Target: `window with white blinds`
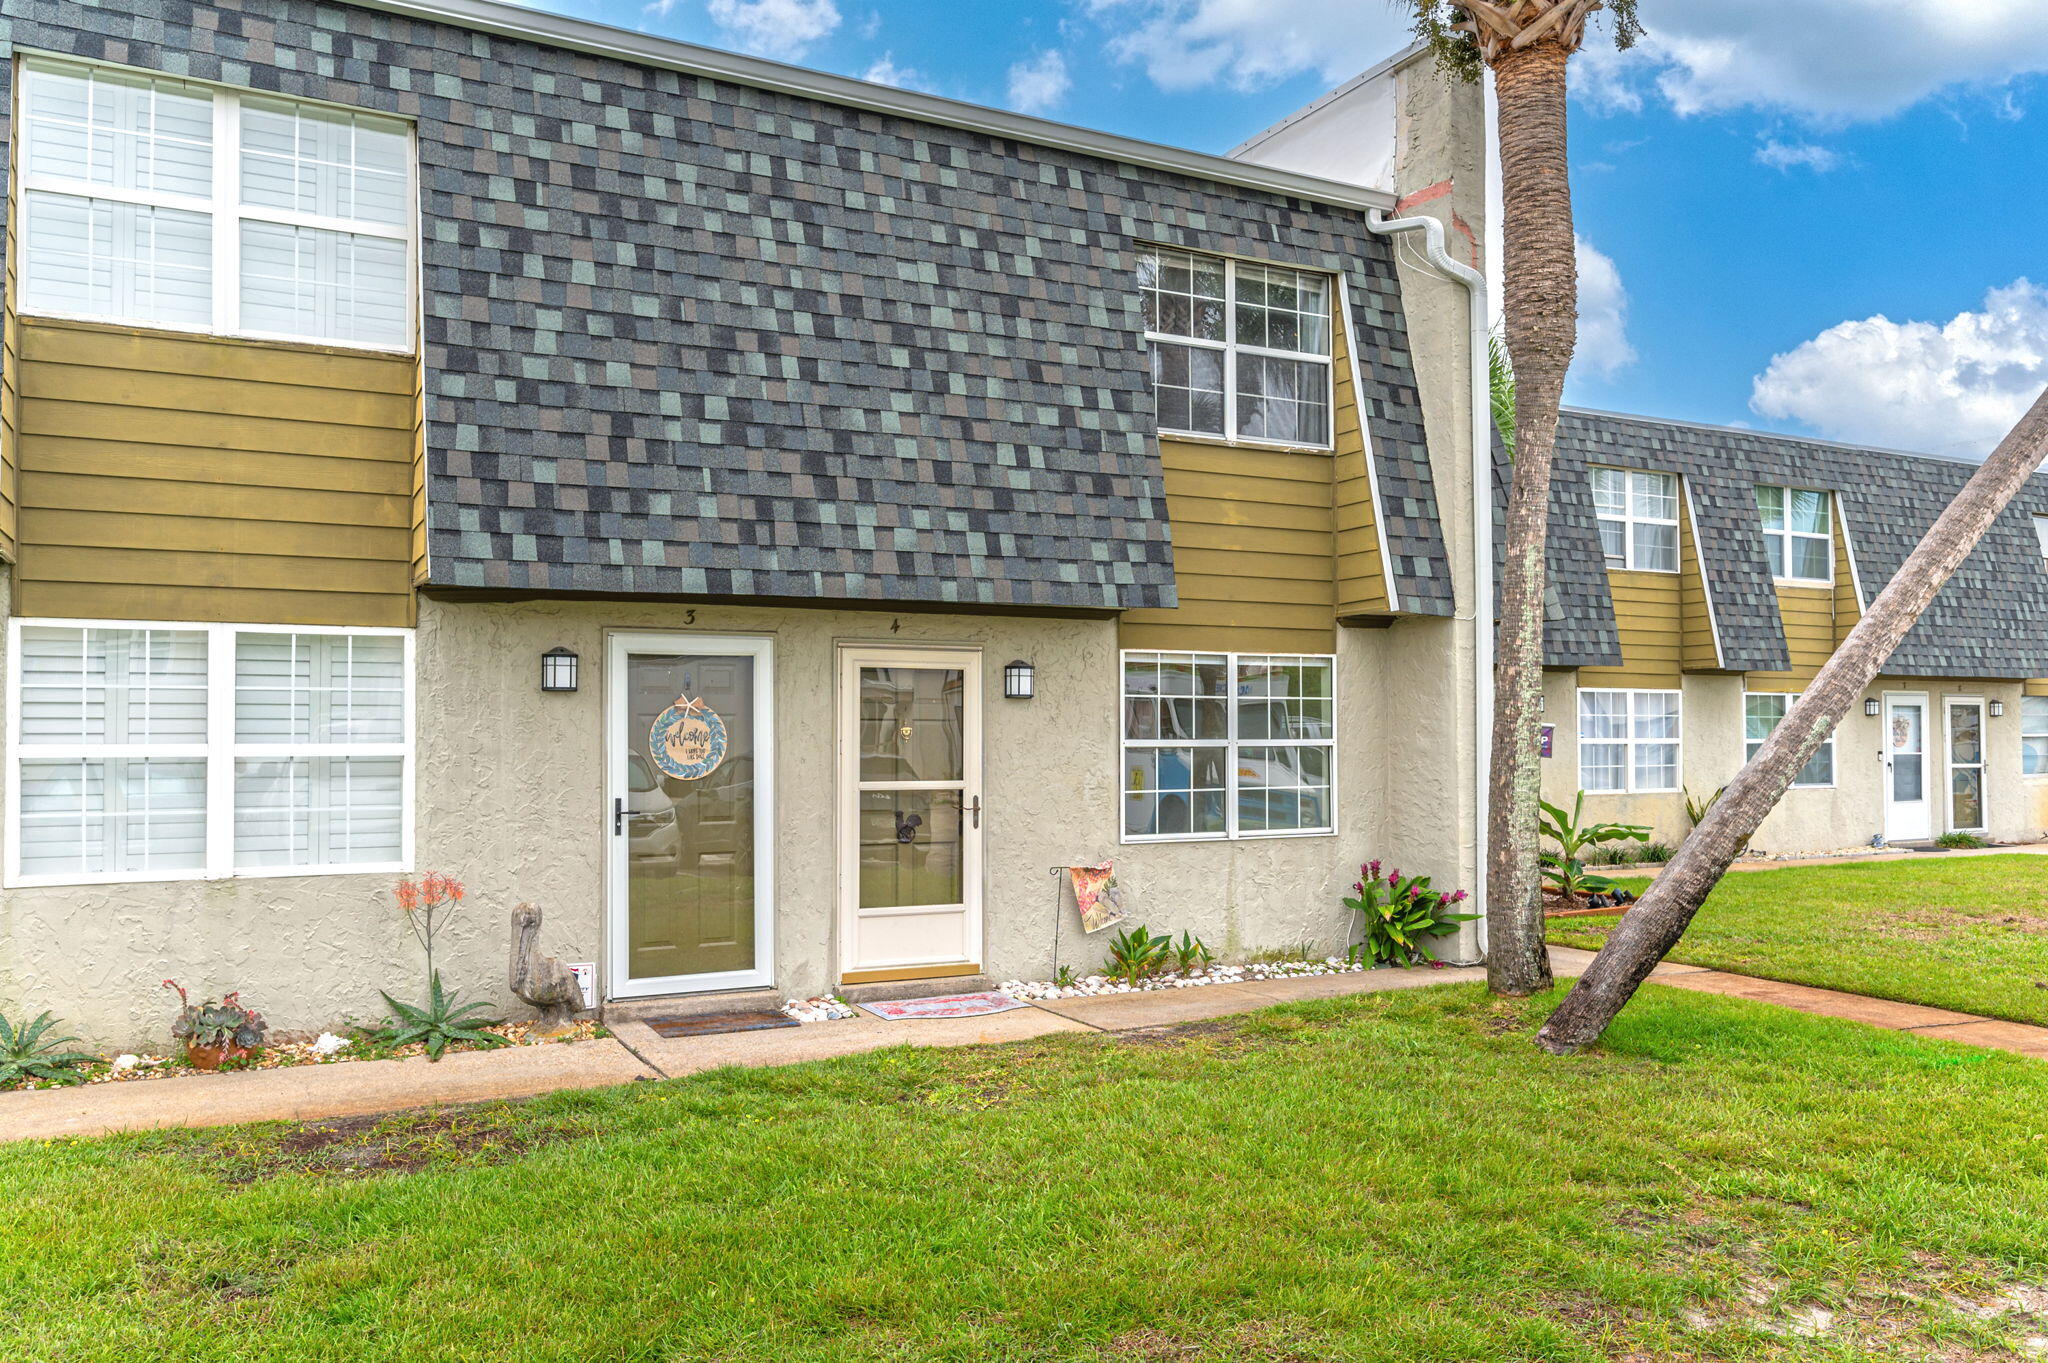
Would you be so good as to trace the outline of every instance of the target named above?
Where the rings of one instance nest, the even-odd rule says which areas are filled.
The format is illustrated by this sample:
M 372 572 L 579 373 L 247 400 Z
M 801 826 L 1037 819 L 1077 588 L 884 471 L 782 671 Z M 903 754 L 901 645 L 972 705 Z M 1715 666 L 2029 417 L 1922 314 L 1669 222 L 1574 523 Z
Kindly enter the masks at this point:
M 403 869 L 410 860 L 411 708 L 410 633 L 241 626 L 16 621 L 13 626 L 7 877 L 15 885 Z
M 409 129 L 399 121 L 107 68 L 32 60 L 24 68 L 20 99 L 23 169 L 23 308 L 32 312 L 194 330 L 399 349 L 411 346 L 412 156 Z

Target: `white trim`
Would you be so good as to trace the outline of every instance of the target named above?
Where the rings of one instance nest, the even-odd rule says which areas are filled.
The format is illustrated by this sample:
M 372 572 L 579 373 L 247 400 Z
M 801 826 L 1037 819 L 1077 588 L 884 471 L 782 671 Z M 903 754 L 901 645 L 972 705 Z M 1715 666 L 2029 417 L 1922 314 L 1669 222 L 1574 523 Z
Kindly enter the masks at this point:
M 911 969 L 934 965 L 980 965 L 985 956 L 984 809 L 969 819 L 970 806 L 978 809 L 985 793 L 983 656 L 981 648 L 843 642 L 836 645 L 834 663 L 836 751 L 832 778 L 834 786 L 837 942 L 835 980 L 855 971 Z M 869 790 L 958 790 L 961 808 L 961 903 L 940 905 L 860 907 L 859 898 L 859 794 Z M 962 672 L 962 737 L 961 776 L 955 780 L 887 782 L 859 778 L 859 672 L 866 667 L 897 667 Z M 958 915 L 963 954 L 930 953 L 867 960 L 862 956 L 860 930 L 863 919 L 903 917 L 918 913 Z
M 1223 431 L 1210 432 L 1155 426 L 1161 438 L 1220 441 L 1235 445 L 1327 453 L 1335 449 L 1336 408 L 1334 344 L 1337 319 L 1334 303 L 1323 319 L 1330 330 L 1331 352 L 1319 353 L 1251 345 L 1235 340 L 1239 267 L 1244 265 L 1321 278 L 1332 300 L 1343 291 L 1344 278 L 1326 271 L 1285 263 L 1208 252 L 1166 243 L 1147 243 L 1139 249 L 1143 255 L 1166 254 L 1217 261 L 1224 268 L 1223 339 L 1217 340 L 1146 329 L 1142 334 L 1148 351 L 1161 343 L 1217 352 L 1223 355 Z M 1322 441 L 1283 440 L 1239 434 L 1237 369 L 1240 353 L 1321 366 L 1325 381 L 1324 415 L 1326 434 Z M 1347 355 L 1356 345 L 1347 344 Z
M 1576 783 L 1586 794 L 1607 795 L 1669 794 L 1681 792 L 1684 784 L 1684 735 L 1685 715 L 1683 689 L 1624 687 L 1577 687 L 1574 691 Z M 1585 715 L 1582 698 L 1590 694 L 1616 694 L 1629 697 L 1626 719 L 1626 733 L 1622 739 L 1603 738 L 1589 739 L 1584 734 Z M 1635 732 L 1635 697 L 1644 695 L 1672 696 L 1677 699 L 1677 734 L 1671 739 L 1640 739 Z M 1619 789 L 1594 789 L 1585 785 L 1585 749 L 1590 744 L 1612 746 L 1618 744 L 1624 748 L 1623 775 L 1625 784 Z M 1668 744 L 1676 749 L 1673 768 L 1677 784 L 1666 787 L 1640 787 L 1636 785 L 1635 749 L 1646 744 Z
M 1699 519 L 1694 502 L 1689 480 L 1680 477 L 1680 486 L 1693 545 L 1695 568 L 1699 572 L 1702 595 L 1708 618 L 1710 634 L 1715 650 L 1716 669 L 1726 670 L 1725 656 L 1711 584 L 1706 574 Z M 1684 564 L 1683 543 L 1681 539 L 1681 570 Z
M 1866 598 L 1861 584 L 1860 571 L 1849 528 L 1848 520 L 1840 497 L 1835 497 L 1836 528 L 1841 537 L 1842 550 L 1848 562 L 1851 588 L 1856 598 L 1859 622 L 1869 603 Z
M 22 72 L 88 77 L 98 69 L 140 76 L 207 97 L 212 111 L 211 193 L 202 197 L 152 189 L 118 187 L 23 171 L 16 195 L 22 225 L 20 250 L 25 252 L 37 194 L 169 209 L 206 216 L 211 242 L 211 321 L 206 327 L 111 313 L 84 313 L 55 308 L 23 308 L 23 316 L 139 327 L 183 334 L 280 341 L 386 354 L 413 354 L 417 348 L 423 255 L 420 245 L 417 129 L 412 121 L 401 116 L 177 76 L 154 70 L 38 52 L 24 52 Z M 246 327 L 241 323 L 241 245 L 243 224 L 257 222 L 402 243 L 406 247 L 404 341 L 391 344 Z M 325 110 L 338 116 L 369 118 L 402 128 L 406 139 L 405 223 L 391 224 L 331 217 L 302 210 L 241 203 L 240 185 L 242 154 L 240 127 L 243 100 L 250 99 L 293 107 Z M 15 113 L 25 163 L 32 134 L 25 103 L 28 79 L 18 82 Z M 26 255 L 19 266 L 25 291 L 28 266 Z
M 1289 838 L 1335 837 L 1338 833 L 1339 789 L 1338 756 L 1339 730 L 1338 668 L 1335 655 L 1184 649 L 1119 649 L 1116 682 L 1116 794 L 1119 843 L 1126 845 L 1192 842 L 1228 842 Z M 1221 833 L 1133 834 L 1127 828 L 1125 802 L 1133 792 L 1127 787 L 1128 755 L 1135 750 L 1179 748 L 1184 747 L 1222 747 L 1226 753 L 1227 770 L 1223 789 L 1225 828 Z M 1127 662 L 1137 656 L 1152 658 L 1222 659 L 1231 690 L 1221 697 L 1226 715 L 1225 738 L 1208 740 L 1175 738 L 1133 739 L 1127 736 L 1125 714 Z M 1328 753 L 1328 826 L 1304 829 L 1244 830 L 1239 823 L 1238 750 L 1242 747 L 1320 747 Z M 1248 658 L 1280 662 L 1328 664 L 1331 688 L 1331 734 L 1326 738 L 1245 739 L 1238 734 L 1238 700 L 1261 698 L 1240 696 L 1235 689 L 1240 662 Z
M 638 66 L 663 69 L 1014 140 L 1157 170 L 1354 209 L 1393 208 L 1394 194 L 1140 140 L 890 86 L 879 85 L 490 0 L 356 0 L 361 7 L 624 61 Z
M 408 873 L 414 864 L 416 831 L 416 633 L 409 628 L 38 617 L 12 617 L 7 627 L 4 866 L 0 866 L 0 885 L 8 889 L 87 884 L 134 884 L 172 881 Z M 191 632 L 206 635 L 207 738 L 204 743 L 150 744 L 25 744 L 21 738 L 22 632 L 30 628 Z M 26 875 L 21 872 L 21 766 L 26 760 L 95 761 L 135 757 L 206 761 L 204 867 L 176 871 L 90 872 Z M 238 743 L 235 738 L 237 636 L 265 634 L 396 637 L 403 640 L 402 743 Z M 234 863 L 235 770 L 238 760 L 319 757 L 400 757 L 401 851 L 397 861 L 238 867 Z
M 1829 768 L 1831 779 L 1824 783 L 1798 781 L 1796 772 L 1788 790 L 1833 790 L 1839 785 L 1839 755 L 1836 745 L 1839 728 L 1831 729 L 1819 750 L 1827 750 L 1830 756 Z M 1743 693 L 1744 708 L 1742 732 L 1740 736 L 1742 761 L 1745 766 L 1753 758 L 1748 748 L 1753 741 L 1760 748 L 1765 739 L 1751 740 L 1747 737 L 1747 702 L 1753 696 L 1769 696 L 1781 698 L 1785 701 L 1787 715 L 1802 693 L 1781 691 L 1751 690 L 1746 688 Z M 1782 715 L 1772 725 L 1773 731 L 1786 716 Z
M 1374 442 L 1368 421 L 1357 334 L 1353 326 L 1352 309 L 1344 279 L 1338 279 L 1337 300 L 1346 343 L 1346 356 L 1360 429 L 1381 570 L 1390 613 L 1399 612 L 1399 596 L 1387 532 L 1387 518 L 1379 480 Z M 1475 562 L 1475 581 L 1491 582 L 1494 570 L 1489 545 L 1485 563 Z M 1492 489 L 1490 480 L 1486 486 L 1473 488 L 1473 497 L 1484 499 L 1490 524 Z M 1483 440 L 1490 451 L 1491 427 L 1471 433 L 1475 446 Z M 1491 628 L 1483 618 L 1480 628 Z M 1335 427 L 1333 400 L 1333 444 Z
M 776 778 L 779 748 L 775 716 L 775 637 L 768 635 L 719 635 L 672 631 L 613 631 L 606 634 L 604 800 L 600 813 L 605 844 L 605 999 L 621 999 L 772 986 L 775 968 Z M 754 796 L 754 965 L 752 969 L 636 979 L 630 977 L 630 836 L 618 821 L 627 793 L 628 658 L 635 653 L 700 656 L 742 655 L 753 658 Z
M 1990 794 L 1990 719 L 1986 697 L 1978 695 L 1942 694 L 1941 699 L 1943 730 L 1942 770 L 1943 782 L 1942 822 L 1946 832 L 1984 833 L 1987 829 Z M 1957 764 L 1954 759 L 1953 709 L 1959 706 L 1973 707 L 1978 715 L 1979 758 L 1976 763 Z M 1972 768 L 1979 772 L 1979 822 L 1969 825 L 1960 825 L 1953 822 L 1955 807 L 1954 772 Z
M 1683 560 L 1680 530 L 1681 524 L 1676 508 L 1682 498 L 1685 479 L 1673 471 L 1617 465 L 1592 464 L 1588 466 L 1589 492 L 1593 494 L 1597 537 L 1601 521 L 1618 521 L 1623 525 L 1624 541 L 1620 563 L 1608 559 L 1602 542 L 1602 562 L 1610 570 L 1676 575 L 1682 567 Z M 1635 477 L 1672 479 L 1674 514 L 1670 520 L 1641 516 L 1635 513 L 1632 481 Z M 1636 527 L 1640 525 L 1670 526 L 1673 531 L 1673 568 L 1641 567 L 1635 563 Z M 1623 473 L 1623 512 L 1619 516 L 1601 513 L 1597 495 L 1591 487 L 1591 475 L 1603 471 Z

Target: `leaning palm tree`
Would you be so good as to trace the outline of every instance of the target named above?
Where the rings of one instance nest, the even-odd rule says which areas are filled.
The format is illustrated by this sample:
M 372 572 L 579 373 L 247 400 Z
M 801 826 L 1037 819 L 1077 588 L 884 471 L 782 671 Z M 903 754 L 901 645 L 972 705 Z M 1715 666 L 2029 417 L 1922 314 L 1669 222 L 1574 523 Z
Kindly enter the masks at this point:
M 1609 10 L 1618 46 L 1629 47 L 1640 33 L 1635 0 L 1399 0 L 1415 10 L 1417 30 L 1449 71 L 1470 80 L 1491 69 L 1498 98 L 1498 142 L 1503 181 L 1504 304 L 1506 340 L 1514 374 L 1513 473 L 1506 523 L 1498 612 L 1496 703 L 1490 785 L 1487 925 L 1489 985 L 1496 994 L 1528 995 L 1551 984 L 1540 899 L 1538 738 L 1548 501 L 1559 408 L 1577 337 L 1577 272 L 1567 157 L 1567 66 L 1596 11 Z

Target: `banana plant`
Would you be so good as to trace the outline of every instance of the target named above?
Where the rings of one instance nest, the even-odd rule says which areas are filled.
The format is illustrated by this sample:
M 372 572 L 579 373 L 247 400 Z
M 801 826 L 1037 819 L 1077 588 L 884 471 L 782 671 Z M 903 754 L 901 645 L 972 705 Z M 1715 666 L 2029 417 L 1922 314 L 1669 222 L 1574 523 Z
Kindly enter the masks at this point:
M 1585 854 L 1588 848 L 1609 843 L 1628 841 L 1647 843 L 1651 833 L 1650 827 L 1614 822 L 1586 822 L 1583 806 L 1585 791 L 1579 791 L 1569 812 L 1546 801 L 1541 802 L 1541 833 L 1557 845 L 1557 851 L 1544 850 L 1541 855 L 1543 880 L 1563 898 L 1575 900 L 1614 889 L 1615 881 L 1586 871 Z

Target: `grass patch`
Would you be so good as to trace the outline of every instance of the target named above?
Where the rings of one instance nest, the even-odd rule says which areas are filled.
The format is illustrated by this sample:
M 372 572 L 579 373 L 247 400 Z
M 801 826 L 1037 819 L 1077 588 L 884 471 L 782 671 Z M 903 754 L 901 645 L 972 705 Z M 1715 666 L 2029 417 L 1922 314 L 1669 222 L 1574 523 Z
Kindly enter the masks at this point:
M 2048 1024 L 2048 861 L 2017 854 L 1969 858 L 1935 858 L 1735 872 L 1722 878 L 1670 959 L 1783 981 L 1830 988 L 2029 1023 Z M 1547 936 L 1555 944 L 1597 949 L 1617 919 L 1588 917 L 1552 921 Z M 1621 882 L 1640 893 L 1649 882 Z
M 902 1049 L 784 1069 L 736 1071 L 381 1121 L 157 1133 L 0 1147 L 0 1355 L 11 1361 L 526 1360 L 534 1363 L 1170 1360 L 1493 1360 L 2014 1358 L 2030 1333 L 2048 1334 L 2048 1206 L 2048 1065 L 1744 1002 L 1648 987 L 1594 1054 L 1562 1061 L 1538 1053 L 1528 1035 L 1556 998 L 1503 1004 L 1466 985 L 1315 1002 L 1141 1037 L 1090 1035 L 953 1051 Z

